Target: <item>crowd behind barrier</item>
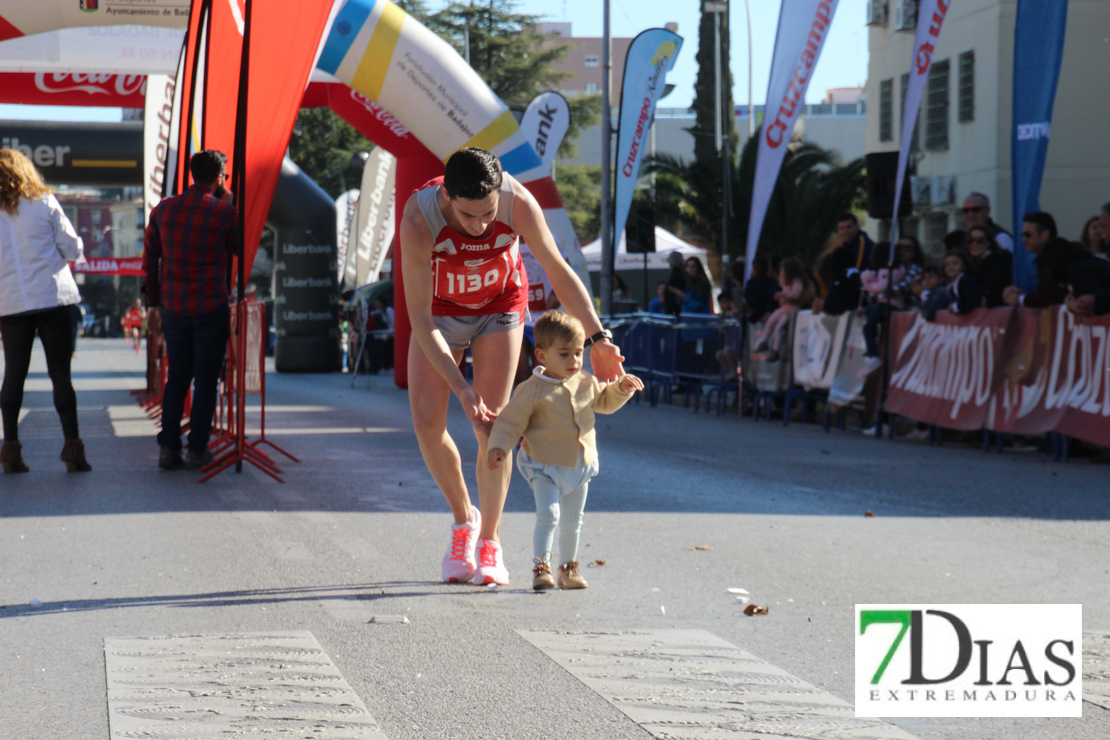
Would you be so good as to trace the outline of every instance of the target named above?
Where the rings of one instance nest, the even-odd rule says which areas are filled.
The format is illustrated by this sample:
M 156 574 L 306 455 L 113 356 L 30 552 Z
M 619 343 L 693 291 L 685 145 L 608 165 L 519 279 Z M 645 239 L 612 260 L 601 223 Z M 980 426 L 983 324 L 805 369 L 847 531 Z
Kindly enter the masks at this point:
M 915 311 L 893 312 L 891 324 L 889 392 L 881 411 L 940 429 L 976 430 L 1027 435 L 1054 433 L 1110 448 L 1110 317 L 1078 318 L 1062 307 L 1034 308 L 978 309 L 965 316 L 945 312 L 930 323 Z M 782 352 L 771 362 L 757 347 L 763 324 L 707 315 L 628 314 L 609 317 L 608 324 L 626 359 L 625 369 L 643 377 L 646 397 L 653 406 L 682 392 L 685 405 L 724 413 L 730 399 L 737 399 L 740 410 L 749 405 L 756 420 L 781 407 L 785 424 L 797 404 L 806 412 L 823 405 L 826 430 L 835 417 L 843 428 L 843 409 L 855 407 L 868 419 L 877 416 L 884 370 L 868 367 L 863 329 L 865 318 L 854 313 L 830 316 L 806 310 L 791 315 Z M 724 358 L 738 359 L 737 373 L 732 374 Z

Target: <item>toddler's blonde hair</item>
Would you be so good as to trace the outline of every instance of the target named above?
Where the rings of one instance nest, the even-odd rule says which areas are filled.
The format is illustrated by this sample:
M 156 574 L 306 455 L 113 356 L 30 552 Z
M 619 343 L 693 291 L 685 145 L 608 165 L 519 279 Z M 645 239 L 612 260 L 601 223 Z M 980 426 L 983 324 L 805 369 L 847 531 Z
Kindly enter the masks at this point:
M 567 313 L 557 310 L 550 310 L 538 319 L 534 328 L 534 335 L 536 348 L 546 350 L 558 339 L 568 344 L 578 338 L 585 339 L 585 331 L 581 321 Z

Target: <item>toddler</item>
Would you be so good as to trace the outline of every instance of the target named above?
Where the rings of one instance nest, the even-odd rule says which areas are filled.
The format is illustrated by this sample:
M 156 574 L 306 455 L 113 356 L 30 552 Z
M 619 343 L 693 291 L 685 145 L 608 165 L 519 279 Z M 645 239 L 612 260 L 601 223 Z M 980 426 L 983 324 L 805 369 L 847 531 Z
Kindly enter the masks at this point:
M 499 467 L 509 456 L 519 437 L 524 436 L 523 448 L 518 455 L 518 469 L 534 490 L 537 512 L 534 542 L 533 588 L 538 591 L 552 588 L 557 584 L 550 567 L 554 533 L 558 524 L 561 564 L 558 568 L 558 586 L 562 589 L 581 589 L 589 587 L 580 571 L 577 552 L 588 483 L 599 471 L 593 413 L 614 413 L 644 384 L 633 375 L 624 375 L 615 383 L 603 383 L 581 370 L 586 336 L 581 322 L 562 311 L 549 311 L 536 322 L 534 331 L 537 365 L 532 377 L 521 383 L 495 422 L 489 439 L 487 462 L 491 470 Z
M 780 307 L 771 314 L 760 336 L 756 352 L 766 353 L 766 362 L 776 362 L 780 357 L 780 349 L 790 316 L 801 309 L 809 307 L 813 300 L 813 289 L 807 285 L 807 271 L 803 262 L 798 257 L 790 257 L 781 263 L 779 273 L 780 292 L 773 297 L 780 302 Z

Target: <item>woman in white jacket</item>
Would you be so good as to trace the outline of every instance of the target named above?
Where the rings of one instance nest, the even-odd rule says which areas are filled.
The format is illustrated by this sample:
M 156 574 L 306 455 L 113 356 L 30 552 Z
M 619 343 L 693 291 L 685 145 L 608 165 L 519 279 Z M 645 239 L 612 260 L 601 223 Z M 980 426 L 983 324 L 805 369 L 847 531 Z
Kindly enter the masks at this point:
M 53 388 L 54 403 L 61 420 L 65 439 L 61 457 L 70 472 L 90 470 L 78 431 L 77 404 L 69 370 L 73 348 L 70 306 L 79 303 L 80 296 L 67 262 L 81 258 L 83 243 L 30 160 L 18 150 L 0 149 L 0 327 L 6 368 L 0 395 L 4 437 L 0 460 L 4 473 L 27 472 L 18 438 L 18 419 L 36 331 L 41 339 Z

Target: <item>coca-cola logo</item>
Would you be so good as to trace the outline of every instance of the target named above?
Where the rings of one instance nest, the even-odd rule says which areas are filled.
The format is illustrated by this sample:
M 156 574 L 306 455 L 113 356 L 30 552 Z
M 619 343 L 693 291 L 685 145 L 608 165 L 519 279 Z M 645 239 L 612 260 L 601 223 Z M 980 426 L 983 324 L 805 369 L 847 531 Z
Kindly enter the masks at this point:
M 398 138 L 407 138 L 409 135 L 409 130 L 398 120 L 390 113 L 375 102 L 355 90 L 351 90 L 351 97 L 368 111 Z
M 127 96 L 145 94 L 146 75 L 133 75 L 70 73 L 48 73 L 40 72 L 35 74 L 35 87 L 42 92 L 52 94 L 70 92 L 84 92 L 91 95 L 100 94 Z

